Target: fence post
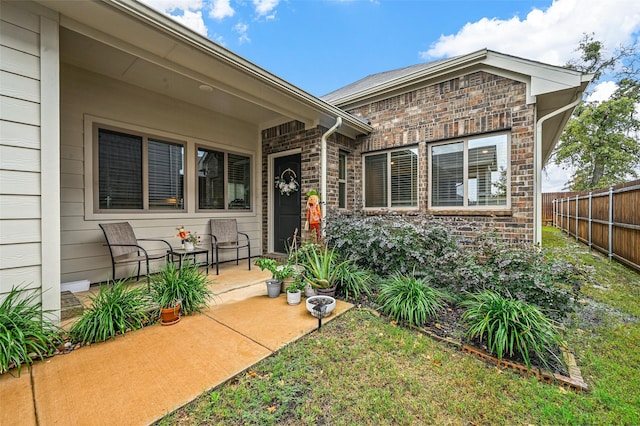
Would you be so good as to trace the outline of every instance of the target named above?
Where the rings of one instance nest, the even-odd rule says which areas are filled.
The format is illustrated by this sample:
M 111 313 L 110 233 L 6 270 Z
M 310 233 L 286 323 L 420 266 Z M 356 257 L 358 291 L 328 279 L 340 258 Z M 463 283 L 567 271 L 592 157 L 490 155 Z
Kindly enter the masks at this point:
M 588 230 L 588 243 L 590 250 L 592 247 L 592 192 L 589 192 L 588 199 Z
M 613 257 L 613 187 L 610 187 L 609 192 L 609 220 L 608 229 L 609 227 L 608 242 L 609 247 L 608 249 L 609 253 L 608 254 L 610 261 Z
M 575 200 L 576 204 L 575 209 L 575 236 L 577 242 L 579 239 L 578 231 L 579 221 L 579 195 L 576 195 L 576 199 Z
M 552 219 L 552 225 L 555 227 L 557 227 L 557 199 L 553 199 L 552 204 L 553 208 Z

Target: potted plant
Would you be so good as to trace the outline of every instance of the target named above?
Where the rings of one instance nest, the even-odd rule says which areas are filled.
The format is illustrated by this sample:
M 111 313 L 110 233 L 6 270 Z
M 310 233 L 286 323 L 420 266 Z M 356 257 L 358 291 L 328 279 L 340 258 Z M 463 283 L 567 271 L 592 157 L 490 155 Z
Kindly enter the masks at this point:
M 290 305 L 298 305 L 301 300 L 301 292 L 305 285 L 301 278 L 297 278 L 286 288 L 287 298 L 287 303 Z
M 336 284 L 337 279 L 340 275 L 340 270 L 346 262 L 338 262 L 337 255 L 326 247 L 316 244 L 310 244 L 305 247 L 304 253 L 305 259 L 305 281 L 315 288 L 318 294 L 322 295 L 335 296 Z
M 199 312 L 208 305 L 207 300 L 213 295 L 208 286 L 207 276 L 199 270 L 197 265 L 188 262 L 180 269 L 172 262 L 168 262 L 162 270 L 151 279 L 151 296 L 161 312 L 163 312 L 170 317 L 161 320 L 163 325 L 170 325 L 179 321 L 180 313 L 189 314 Z
M 180 226 L 182 227 L 176 228 L 178 232 L 177 236 L 181 239 L 182 247 L 186 250 L 193 250 L 196 245 L 200 243 L 200 238 L 196 232 L 189 231 L 185 231 L 184 227 Z
M 283 278 L 292 274 L 292 269 L 286 265 L 278 265 L 275 259 L 265 258 L 260 258 L 255 261 L 255 264 L 262 270 L 269 270 L 273 276 L 270 279 L 266 280 L 267 290 L 268 297 L 273 298 L 278 297 L 281 291 L 282 283 Z

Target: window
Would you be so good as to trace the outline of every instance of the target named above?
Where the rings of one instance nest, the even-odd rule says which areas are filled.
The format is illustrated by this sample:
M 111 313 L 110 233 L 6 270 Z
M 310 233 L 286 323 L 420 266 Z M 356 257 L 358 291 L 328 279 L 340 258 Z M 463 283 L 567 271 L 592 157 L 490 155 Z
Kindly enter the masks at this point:
M 508 207 L 508 138 L 507 134 L 502 134 L 462 141 L 433 145 L 430 149 L 430 173 L 431 187 L 430 207 L 467 207 L 471 208 L 494 207 Z
M 106 129 L 98 128 L 98 209 L 103 210 L 140 210 L 144 211 L 167 210 L 182 210 L 184 205 L 184 148 L 182 144 L 160 140 L 143 135 L 130 134 Z
M 366 155 L 364 159 L 364 178 L 365 208 L 417 208 L 418 148 L 408 148 L 384 153 Z
M 340 151 L 339 154 L 339 160 L 338 183 L 338 208 L 347 208 L 347 195 L 346 193 L 347 189 L 346 184 L 347 186 L 346 172 L 347 174 L 347 153 Z
M 248 156 L 207 149 L 198 148 L 198 208 L 202 210 L 250 210 L 251 208 L 250 202 L 251 198 L 250 186 L 251 178 L 251 162 Z

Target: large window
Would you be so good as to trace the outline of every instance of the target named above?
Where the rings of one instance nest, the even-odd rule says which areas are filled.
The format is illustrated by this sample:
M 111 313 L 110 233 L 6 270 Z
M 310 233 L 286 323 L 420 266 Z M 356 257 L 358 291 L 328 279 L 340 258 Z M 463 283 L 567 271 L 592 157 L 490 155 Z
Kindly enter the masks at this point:
M 416 208 L 418 204 L 417 196 L 418 178 L 418 148 L 408 148 L 381 153 L 365 155 L 364 160 L 364 186 L 365 208 Z
M 222 210 L 226 209 L 239 210 L 251 210 L 250 202 L 251 198 L 250 186 L 251 178 L 251 162 L 249 156 L 207 149 L 199 148 L 197 160 L 198 164 L 198 208 L 202 210 Z
M 465 207 L 471 208 L 496 207 L 508 207 L 508 135 L 503 134 L 477 138 L 462 141 L 433 145 L 430 149 L 430 207 L 436 208 Z
M 98 205 L 100 210 L 182 210 L 184 206 L 184 146 L 179 143 L 164 141 L 144 135 L 125 133 L 107 129 L 98 128 Z

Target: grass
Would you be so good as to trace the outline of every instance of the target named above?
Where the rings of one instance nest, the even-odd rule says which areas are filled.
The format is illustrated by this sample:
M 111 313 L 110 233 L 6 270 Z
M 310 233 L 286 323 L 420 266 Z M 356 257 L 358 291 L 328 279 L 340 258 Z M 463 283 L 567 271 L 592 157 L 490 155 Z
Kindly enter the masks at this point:
M 640 414 L 640 375 L 637 370 L 640 360 L 640 275 L 574 244 L 553 229 L 547 227 L 544 234 L 544 244 L 562 249 L 562 255 L 573 256 L 595 266 L 594 281 L 583 288 L 585 311 L 568 325 L 564 336 L 575 354 L 591 392 L 578 394 L 556 385 L 545 384 L 497 369 L 410 329 L 398 326 L 387 318 L 375 315 L 371 311 L 354 309 L 323 326 L 322 331 L 310 334 L 257 364 L 248 372 L 202 395 L 191 403 L 163 418 L 158 424 L 208 424 L 235 425 L 246 424 L 277 425 L 354 424 L 406 425 L 417 424 L 570 424 L 583 425 L 636 424 Z

